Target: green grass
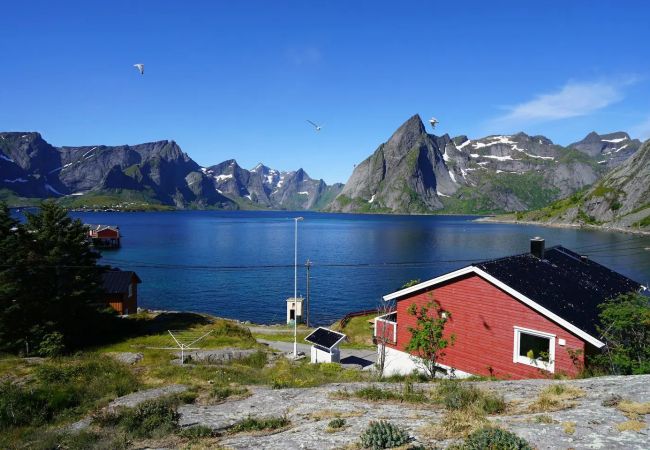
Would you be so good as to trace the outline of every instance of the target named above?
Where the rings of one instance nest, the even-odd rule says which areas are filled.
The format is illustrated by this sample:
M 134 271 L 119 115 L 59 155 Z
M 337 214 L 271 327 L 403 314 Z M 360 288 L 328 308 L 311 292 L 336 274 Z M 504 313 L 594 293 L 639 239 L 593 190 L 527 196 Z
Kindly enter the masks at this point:
M 346 334 L 347 340 L 342 347 L 347 348 L 369 348 L 374 347 L 373 340 L 373 325 L 368 322 L 381 314 L 379 312 L 351 318 L 342 329 L 340 321 L 333 324 L 330 328 L 336 331 Z
M 86 448 L 90 447 L 121 448 L 122 442 L 179 433 L 169 409 L 159 405 L 149 406 L 153 418 L 147 419 L 147 412 L 129 411 L 118 417 L 104 418 L 102 431 L 97 433 L 49 435 L 48 431 L 53 424 L 59 428 L 99 410 L 115 398 L 136 390 L 178 383 L 189 386 L 190 391 L 174 401 L 192 401 L 195 397 L 210 402 L 226 401 L 230 398 L 246 396 L 250 385 L 265 385 L 279 389 L 291 387 L 311 387 L 333 382 L 342 383 L 368 380 L 370 375 L 363 371 L 343 369 L 339 364 L 310 364 L 308 360 L 292 361 L 282 358 L 270 362 L 265 347 L 258 345 L 248 329 L 234 322 L 191 313 L 170 314 L 138 314 L 124 320 L 129 326 L 115 330 L 114 342 L 90 349 L 83 353 L 32 364 L 23 359 L 6 355 L 0 356 L 0 426 L 0 448 Z M 159 348 L 174 345 L 167 329 L 183 329 L 196 333 L 213 332 L 199 346 L 204 349 L 230 347 L 259 349 L 246 358 L 218 365 L 194 364 L 179 365 L 172 363 L 176 352 Z M 113 361 L 106 352 L 143 352 L 144 358 L 133 367 Z M 128 431 L 136 423 L 142 423 L 143 430 Z
M 236 433 L 249 432 L 270 431 L 289 426 L 291 422 L 285 417 L 266 417 L 260 418 L 250 416 L 238 422 L 228 429 L 228 432 L 234 434 Z

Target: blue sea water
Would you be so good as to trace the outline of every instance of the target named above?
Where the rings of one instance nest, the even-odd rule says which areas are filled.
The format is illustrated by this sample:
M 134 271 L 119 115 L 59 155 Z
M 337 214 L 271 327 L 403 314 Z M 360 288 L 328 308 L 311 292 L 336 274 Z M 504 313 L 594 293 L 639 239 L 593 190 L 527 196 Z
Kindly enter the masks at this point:
M 294 295 L 294 217 L 305 217 L 298 225 L 298 294 L 306 294 L 306 259 L 312 261 L 310 281 L 311 317 L 315 324 L 329 324 L 349 312 L 378 307 L 382 296 L 395 290 L 411 279 L 428 279 L 476 261 L 527 252 L 530 237 L 540 236 L 546 239 L 547 246 L 562 244 L 645 284 L 650 280 L 650 244 L 650 238 L 600 231 L 474 222 L 475 216 L 414 216 L 331 214 L 311 212 L 223 211 L 178 211 L 156 213 L 76 212 L 71 214 L 87 223 L 119 225 L 123 237 L 121 249 L 103 251 L 102 263 L 136 271 L 142 280 L 139 291 L 139 305 L 146 308 L 205 312 L 220 316 L 262 323 L 281 323 L 285 317 L 286 299 Z

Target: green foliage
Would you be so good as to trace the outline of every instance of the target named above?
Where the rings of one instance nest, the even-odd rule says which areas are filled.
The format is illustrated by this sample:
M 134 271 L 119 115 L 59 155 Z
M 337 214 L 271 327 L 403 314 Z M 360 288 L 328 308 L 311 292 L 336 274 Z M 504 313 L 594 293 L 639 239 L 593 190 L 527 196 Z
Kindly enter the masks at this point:
M 438 359 L 444 355 L 444 349 L 453 344 L 455 336 L 444 337 L 444 328 L 451 314 L 443 310 L 431 295 L 431 301 L 425 305 L 418 308 L 414 302 L 408 309 L 408 314 L 416 318 L 416 327 L 409 327 L 408 329 L 411 334 L 411 338 L 406 347 L 407 351 L 415 353 L 420 359 L 426 374 L 433 379 L 440 369 L 437 365 Z
M 646 216 L 642 219 L 636 222 L 631 226 L 635 227 L 642 227 L 640 228 L 650 227 L 650 215 Z
M 328 427 L 332 429 L 339 429 L 344 427 L 346 423 L 345 419 L 341 418 L 336 418 L 332 420 L 328 423 Z
M 471 433 L 460 447 L 463 450 L 533 450 L 528 442 L 511 432 L 498 428 L 486 427 Z
M 211 397 L 216 400 L 221 401 L 233 396 L 239 396 L 244 395 L 248 393 L 247 389 L 242 387 L 224 386 L 214 386 L 211 392 Z
M 40 355 L 49 357 L 53 357 L 61 355 L 65 349 L 64 338 L 62 334 L 56 331 L 52 332 L 52 333 L 45 335 L 41 341 L 38 345 L 37 351 Z
M 12 219 L 6 207 L 0 207 L 0 258 L 4 263 L 0 270 L 0 351 L 20 352 L 36 351 L 48 356 L 89 343 L 110 333 L 114 326 L 114 314 L 106 311 L 96 303 L 101 295 L 101 268 L 95 265 L 99 255 L 93 251 L 87 239 L 87 230 L 81 221 L 71 219 L 63 209 L 50 200 L 42 203 L 37 214 L 26 213 L 27 221 L 21 224 Z
M 361 399 L 373 401 L 397 401 L 411 403 L 424 403 L 430 400 L 425 392 L 415 389 L 411 381 L 406 381 L 403 385 L 401 391 L 371 386 L 354 391 L 353 396 Z M 348 397 L 347 390 L 339 393 L 340 396 Z
M 216 432 L 208 426 L 197 425 L 182 429 L 179 433 L 181 437 L 193 440 L 198 439 L 207 438 L 216 436 Z
M 609 300 L 599 305 L 600 312 L 599 317 L 600 323 L 598 328 L 606 345 L 603 353 L 593 358 L 595 364 L 607 369 L 610 373 L 624 375 L 650 373 L 650 298 L 638 293 L 628 293 Z
M 84 357 L 70 361 L 64 359 L 42 364 L 34 371 L 33 380 L 27 385 L 19 385 L 7 383 L 0 386 L 0 429 L 28 425 L 37 425 L 62 419 L 78 417 L 108 400 L 131 392 L 137 389 L 139 385 L 133 374 L 124 366 L 108 358 Z
M 231 426 L 228 431 L 232 433 L 236 433 L 256 431 L 267 431 L 282 428 L 288 426 L 291 422 L 285 417 L 271 417 L 261 418 L 250 416 Z
M 142 438 L 163 437 L 178 430 L 178 421 L 180 416 L 176 409 L 180 400 L 176 397 L 168 397 L 166 398 L 154 399 L 145 401 L 133 408 L 122 408 L 116 411 L 108 411 L 97 414 L 94 418 L 94 423 L 103 427 L 112 427 L 119 428 L 132 437 Z
M 496 414 L 504 411 L 506 406 L 504 399 L 500 396 L 481 390 L 473 386 L 466 385 L 461 382 L 449 380 L 444 380 L 438 385 L 437 396 L 444 406 L 449 410 L 460 410 L 467 409 L 471 407 L 479 410 L 487 414 Z
M 404 430 L 387 421 L 382 420 L 378 421 L 372 421 L 360 437 L 362 448 L 370 448 L 374 450 L 384 449 L 397 447 L 408 443 L 410 440 L 408 433 Z
M 406 282 L 402 285 L 400 289 L 405 289 L 413 286 L 419 284 L 421 280 L 419 279 L 413 279 Z

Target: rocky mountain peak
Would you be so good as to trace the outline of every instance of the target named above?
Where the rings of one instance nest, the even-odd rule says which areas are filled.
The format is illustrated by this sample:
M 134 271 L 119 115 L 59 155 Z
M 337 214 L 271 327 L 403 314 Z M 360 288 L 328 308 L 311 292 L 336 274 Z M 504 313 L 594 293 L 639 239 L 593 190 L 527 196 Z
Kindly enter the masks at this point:
M 411 147 L 412 148 L 421 137 L 426 134 L 425 127 L 419 115 L 417 114 L 410 118 L 399 127 L 387 141 L 386 145 L 390 147 L 400 148 L 408 151 Z

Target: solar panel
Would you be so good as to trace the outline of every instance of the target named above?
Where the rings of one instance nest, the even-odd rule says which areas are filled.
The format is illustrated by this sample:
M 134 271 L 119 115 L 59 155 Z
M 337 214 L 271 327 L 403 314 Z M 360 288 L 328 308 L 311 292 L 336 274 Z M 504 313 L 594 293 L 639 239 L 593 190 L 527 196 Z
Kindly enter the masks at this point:
M 346 334 L 339 333 L 325 328 L 319 327 L 313 332 L 305 338 L 305 341 L 309 342 L 315 345 L 325 348 L 330 349 L 342 340 L 346 338 Z

